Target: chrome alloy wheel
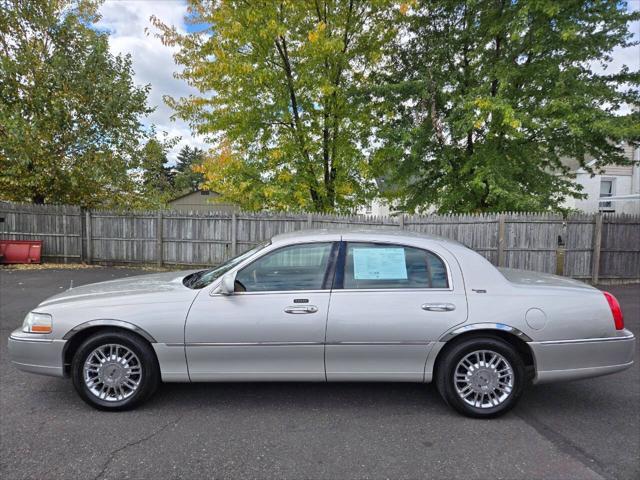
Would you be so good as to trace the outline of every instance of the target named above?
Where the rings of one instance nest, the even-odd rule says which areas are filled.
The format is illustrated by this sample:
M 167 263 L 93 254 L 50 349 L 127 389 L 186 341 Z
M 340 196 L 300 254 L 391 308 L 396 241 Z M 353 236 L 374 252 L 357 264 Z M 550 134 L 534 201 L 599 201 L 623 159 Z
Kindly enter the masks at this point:
M 466 404 L 478 408 L 486 409 L 498 406 L 507 400 L 513 390 L 514 384 L 514 372 L 512 367 L 505 357 L 493 351 L 487 350 L 479 350 L 468 354 L 459 361 L 454 372 L 454 384 L 458 395 Z
M 98 347 L 87 356 L 83 369 L 84 382 L 89 391 L 97 398 L 105 401 L 114 402 L 129 398 L 139 388 L 142 378 L 142 365 L 135 353 L 125 346 L 118 344 L 106 344 Z

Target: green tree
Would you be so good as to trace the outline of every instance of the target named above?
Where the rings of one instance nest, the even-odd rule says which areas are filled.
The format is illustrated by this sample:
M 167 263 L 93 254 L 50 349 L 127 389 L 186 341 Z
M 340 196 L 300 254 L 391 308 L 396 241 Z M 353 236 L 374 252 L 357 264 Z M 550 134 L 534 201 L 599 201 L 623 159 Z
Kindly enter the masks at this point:
M 175 168 L 177 172 L 174 179 L 175 189 L 180 192 L 196 190 L 204 180 L 202 173 L 194 171 L 194 168 L 202 164 L 205 158 L 205 154 L 203 150 L 196 147 L 192 149 L 189 145 L 185 145 L 178 154 Z
M 386 73 L 376 79 L 385 86 L 376 89 L 370 100 L 376 102 L 380 147 L 375 157 L 376 171 L 386 182 L 388 195 L 411 210 L 432 206 L 444 212 L 459 212 L 557 209 L 565 197 L 581 195 L 562 164 L 562 158 L 576 158 L 584 165 L 591 158 L 597 159 L 597 166 L 625 162 L 619 143 L 625 140 L 637 146 L 640 139 L 640 113 L 621 115 L 620 111 L 639 103 L 639 73 L 624 68 L 617 73 L 605 70 L 614 48 L 635 45 L 630 35 L 629 22 L 640 18 L 640 12 L 630 13 L 623 2 L 615 0 L 468 0 L 410 1 L 402 32 L 388 51 Z
M 177 75 L 199 90 L 200 94 L 181 99 L 167 98 L 168 104 L 199 133 L 217 139 L 216 154 L 208 158 L 203 169 L 207 187 L 222 194 L 224 200 L 236 202 L 246 208 L 293 209 L 302 208 L 316 211 L 347 210 L 362 202 L 372 185 L 368 164 L 371 139 L 371 113 L 368 103 L 361 101 L 362 89 L 370 84 L 370 73 L 381 60 L 380 50 L 394 35 L 393 17 L 398 14 L 389 0 L 288 0 L 265 2 L 189 0 L 190 22 L 200 27 L 196 32 L 182 33 L 154 18 L 165 44 L 179 47 L 174 59 L 184 68 Z
M 76 204 L 88 207 L 126 205 L 137 187 L 129 172 L 138 167 L 140 142 L 146 135 L 138 118 L 151 112 L 146 103 L 149 86 L 135 87 L 130 56 L 112 56 L 108 49 L 108 35 L 91 28 L 97 18 L 97 2 L 82 0 L 4 0 L 0 13 L 0 197 L 7 200 Z

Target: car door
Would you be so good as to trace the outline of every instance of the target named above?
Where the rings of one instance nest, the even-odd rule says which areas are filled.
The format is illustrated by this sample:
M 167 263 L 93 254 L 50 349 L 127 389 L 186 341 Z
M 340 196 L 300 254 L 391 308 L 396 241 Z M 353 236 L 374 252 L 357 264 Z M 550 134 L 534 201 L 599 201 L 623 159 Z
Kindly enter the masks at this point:
M 330 282 L 333 276 L 329 271 L 337 254 L 337 243 L 327 241 L 290 245 L 272 249 L 236 273 L 236 292 L 232 295 L 222 295 L 214 292 L 199 295 L 189 312 L 185 329 L 185 348 L 191 381 L 232 380 L 325 380 L 324 359 L 324 342 L 330 291 Z
M 460 270 L 450 252 L 434 243 L 433 251 L 415 246 L 376 242 L 345 241 L 341 247 L 327 325 L 326 347 L 325 356 L 327 380 L 356 380 L 423 381 L 426 358 L 430 349 L 443 333 L 453 326 L 466 321 L 467 303 Z M 344 241 L 352 238 L 345 234 Z

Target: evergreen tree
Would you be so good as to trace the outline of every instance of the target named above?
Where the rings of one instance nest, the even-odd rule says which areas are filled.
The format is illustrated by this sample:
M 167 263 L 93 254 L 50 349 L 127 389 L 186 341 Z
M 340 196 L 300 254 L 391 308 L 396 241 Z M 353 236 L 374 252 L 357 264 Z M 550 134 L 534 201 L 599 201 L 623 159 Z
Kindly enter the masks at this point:
M 154 138 L 150 138 L 147 142 L 142 150 L 142 158 L 141 162 L 142 174 L 142 187 L 140 193 L 139 206 L 157 208 L 163 208 L 170 199 L 175 196 L 176 190 L 174 186 L 174 178 L 168 163 L 167 153 L 177 140 L 165 138 L 161 140 Z
M 194 171 L 194 167 L 198 167 L 203 163 L 205 156 L 203 150 L 196 147 L 192 148 L 186 145 L 179 152 L 177 157 L 175 181 L 176 190 L 179 191 L 197 190 L 204 179 L 202 173 Z

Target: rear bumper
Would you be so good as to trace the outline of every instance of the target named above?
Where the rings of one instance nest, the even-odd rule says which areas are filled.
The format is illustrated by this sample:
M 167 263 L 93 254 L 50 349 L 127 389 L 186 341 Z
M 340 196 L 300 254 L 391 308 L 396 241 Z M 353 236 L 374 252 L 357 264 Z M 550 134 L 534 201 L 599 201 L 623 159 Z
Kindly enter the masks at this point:
M 632 332 L 625 329 L 619 332 L 616 337 L 538 342 L 528 342 L 534 354 L 536 366 L 536 375 L 533 383 L 542 383 L 556 381 L 573 380 L 610 374 L 625 370 L 633 365 L 636 346 L 636 340 Z
M 60 377 L 64 377 L 63 358 L 63 350 L 66 340 L 61 340 L 45 338 L 41 335 L 31 334 L 27 334 L 18 329 L 12 332 L 8 340 L 8 348 L 11 361 L 18 369 L 33 373 Z

